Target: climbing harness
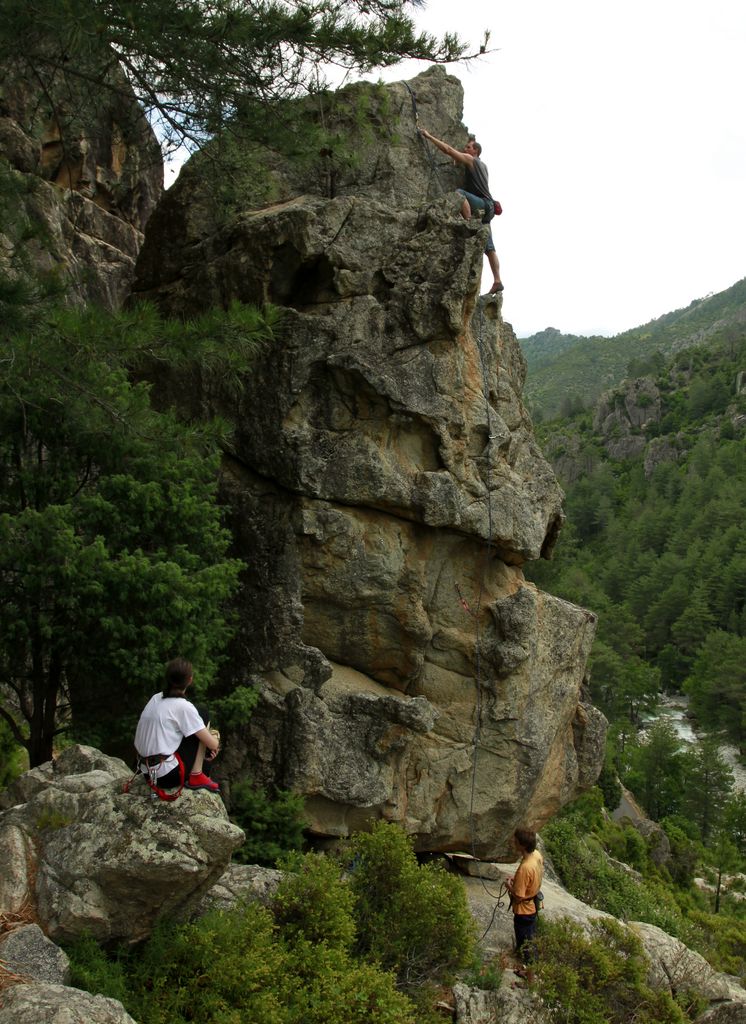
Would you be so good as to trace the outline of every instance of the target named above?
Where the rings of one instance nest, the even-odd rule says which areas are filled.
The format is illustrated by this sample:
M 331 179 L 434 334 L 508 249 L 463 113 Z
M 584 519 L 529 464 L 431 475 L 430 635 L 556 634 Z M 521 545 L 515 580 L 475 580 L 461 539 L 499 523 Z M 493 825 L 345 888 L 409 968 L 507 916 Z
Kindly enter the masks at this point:
M 169 793 L 157 785 L 157 768 L 166 760 L 169 755 L 155 755 L 151 757 L 140 758 L 138 754 L 138 767 L 134 774 L 123 786 L 123 792 L 129 793 L 134 780 L 142 774 L 151 790 L 152 799 L 158 799 L 168 802 L 174 801 L 180 796 L 185 784 L 185 764 L 177 751 L 173 753 L 178 763 L 179 773 L 179 786 L 175 792 Z M 143 765 L 147 768 L 147 772 L 140 769 Z

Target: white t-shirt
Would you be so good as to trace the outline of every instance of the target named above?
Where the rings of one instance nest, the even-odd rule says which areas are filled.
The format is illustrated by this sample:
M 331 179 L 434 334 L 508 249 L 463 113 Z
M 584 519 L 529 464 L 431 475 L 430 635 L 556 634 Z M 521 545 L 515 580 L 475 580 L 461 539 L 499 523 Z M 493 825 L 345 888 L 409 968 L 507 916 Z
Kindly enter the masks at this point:
M 192 703 L 183 697 L 164 697 L 162 693 L 157 693 L 150 700 L 142 712 L 135 735 L 135 747 L 141 758 L 162 754 L 172 755 L 178 748 L 183 738 L 192 735 L 205 727 L 203 720 Z M 177 766 L 178 762 L 174 756 L 169 756 L 155 769 L 157 777 L 161 777 Z

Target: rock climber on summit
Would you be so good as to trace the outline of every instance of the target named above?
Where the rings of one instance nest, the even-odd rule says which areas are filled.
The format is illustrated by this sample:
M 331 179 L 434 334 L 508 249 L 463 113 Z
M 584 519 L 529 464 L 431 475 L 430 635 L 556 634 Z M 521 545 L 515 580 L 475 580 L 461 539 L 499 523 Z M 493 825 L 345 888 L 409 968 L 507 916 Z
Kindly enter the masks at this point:
M 464 168 L 464 188 L 456 190 L 465 197 L 461 209 L 461 215 L 467 220 L 471 219 L 472 213 L 484 214 L 483 221 L 488 227 L 489 235 L 485 251 L 494 279 L 489 292 L 494 294 L 503 290 L 500 274 L 499 264 L 489 223 L 494 213 L 494 201 L 489 192 L 487 167 L 481 159 L 482 146 L 471 136 L 462 151 L 456 149 L 429 133 L 426 129 L 420 128 L 420 135 Z

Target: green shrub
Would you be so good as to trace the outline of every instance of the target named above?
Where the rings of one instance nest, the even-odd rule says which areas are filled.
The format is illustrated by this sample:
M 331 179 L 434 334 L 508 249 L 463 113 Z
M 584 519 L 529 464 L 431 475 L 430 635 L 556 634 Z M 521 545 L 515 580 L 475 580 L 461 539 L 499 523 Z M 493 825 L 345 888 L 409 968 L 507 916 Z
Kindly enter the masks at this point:
M 25 749 L 16 742 L 7 723 L 0 718 L 0 791 L 4 790 L 9 785 L 28 768 L 28 761 Z
M 538 957 L 533 985 L 550 1008 L 555 1009 L 565 1024 L 628 1024 L 629 1020 L 641 1024 L 685 1024 L 687 1018 L 668 993 L 653 990 L 646 983 L 647 963 L 639 940 L 616 921 L 600 920 L 590 925 L 590 936 L 586 937 L 581 927 L 567 919 L 550 924 L 543 920 L 537 944 Z
M 92 940 L 84 940 L 70 948 L 75 984 L 119 999 L 139 1024 L 248 1024 L 415 1024 L 414 1008 L 406 996 L 396 991 L 394 978 L 373 965 L 356 963 L 343 948 L 331 946 L 325 941 L 312 942 L 296 932 L 289 937 L 279 934 L 270 912 L 254 903 L 228 912 L 212 912 L 192 925 L 161 924 L 138 951 L 111 963 Z
M 571 814 L 551 822 L 542 832 L 550 856 L 563 884 L 577 898 L 622 920 L 637 920 L 653 924 L 706 955 L 706 946 L 699 928 L 688 920 L 686 900 L 651 869 L 646 857 L 644 861 L 637 840 L 623 827 L 607 821 L 597 834 L 586 834 L 578 826 L 577 819 Z M 640 882 L 609 862 L 604 852 L 604 845 L 610 845 L 617 856 L 624 851 L 613 847 L 628 844 L 632 844 L 632 852 L 646 876 Z
M 621 825 L 608 819 L 598 831 L 598 837 L 604 848 L 611 856 L 641 872 L 645 871 L 649 865 L 648 850 L 645 840 L 632 825 Z
M 302 797 L 287 791 L 278 790 L 273 798 L 254 786 L 250 781 L 244 780 L 231 788 L 231 819 L 244 830 L 246 837 L 244 844 L 234 853 L 234 859 L 240 863 L 257 864 L 272 866 L 287 852 L 300 849 L 302 845 L 304 824 L 303 817 L 304 802 Z
M 679 815 L 672 815 L 663 819 L 660 823 L 668 838 L 671 852 L 671 858 L 667 865 L 668 871 L 673 882 L 682 889 L 687 889 L 692 885 L 698 863 L 704 854 L 704 849 L 699 836 L 699 830 L 694 822 Z
M 691 921 L 701 929 L 701 940 L 697 948 L 717 970 L 737 976 L 742 984 L 746 984 L 746 929 L 743 912 L 739 917 L 726 915 L 721 912 L 717 915 L 702 911 L 691 910 Z
M 342 879 L 340 866 L 332 859 L 319 854 L 308 854 L 304 857 L 288 857 L 280 865 L 287 873 L 276 893 L 273 903 L 274 918 L 288 939 L 302 938 L 312 943 L 324 942 L 329 946 L 349 951 L 355 939 L 355 922 L 353 917 L 354 897 L 350 888 Z
M 569 818 L 555 820 L 541 832 L 553 863 L 564 885 L 574 896 L 591 905 L 622 919 L 641 919 L 645 911 L 640 885 L 625 872 L 609 863 L 598 840 L 580 831 L 575 820 Z
M 471 969 L 463 975 L 464 984 L 486 991 L 498 991 L 502 983 L 503 971 L 498 958 L 485 962 L 477 959 Z
M 129 998 L 129 986 L 125 960 L 109 958 L 98 941 L 89 934 L 77 939 L 66 950 L 70 960 L 71 979 L 70 985 L 94 993 L 98 993 L 126 1004 Z
M 358 930 L 357 947 L 358 952 L 396 973 L 399 984 L 407 991 L 426 982 L 448 982 L 456 971 L 473 963 L 475 927 L 470 914 L 463 885 L 458 877 L 435 865 L 419 866 L 409 840 L 398 826 L 379 823 L 372 832 L 355 836 L 352 842 L 353 860 L 350 885 L 355 897 L 355 916 Z

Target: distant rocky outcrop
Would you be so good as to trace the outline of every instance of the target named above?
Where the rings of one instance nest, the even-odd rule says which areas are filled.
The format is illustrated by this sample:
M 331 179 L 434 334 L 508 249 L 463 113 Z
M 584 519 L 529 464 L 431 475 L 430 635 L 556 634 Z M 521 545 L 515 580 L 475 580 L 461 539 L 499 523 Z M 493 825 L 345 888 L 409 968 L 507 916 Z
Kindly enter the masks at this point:
M 644 377 L 626 381 L 616 390 L 603 394 L 596 405 L 593 420 L 593 428 L 602 435 L 604 445 L 610 457 L 619 460 L 633 458 L 645 450 L 647 442 L 643 432 L 647 425 L 659 422 L 661 414 L 661 400 L 657 385 L 649 378 Z
M 518 822 L 539 826 L 595 779 L 602 760 L 604 720 L 580 693 L 595 623 L 593 614 L 542 593 L 523 579 L 523 562 L 551 554 L 562 520 L 562 494 L 536 443 L 521 397 L 526 367 L 511 328 L 501 319 L 499 298 L 478 298 L 485 229 L 460 217 L 450 178 L 440 198 L 427 197 L 433 170 L 414 127 L 410 97 L 402 82 L 386 89 L 387 130 L 379 130 L 380 104 L 360 138 L 360 159 L 329 199 L 323 182 L 306 180 L 310 194 L 289 196 L 295 173 L 270 160 L 278 200 L 222 221 L 187 167 L 149 222 L 133 291 L 171 314 L 196 314 L 214 304 L 272 302 L 284 311 L 280 331 L 245 378 L 238 402 L 214 384 L 157 380 L 160 396 L 218 410 L 233 421 L 235 434 L 222 473 L 237 550 L 249 564 L 242 596 L 242 637 L 234 657 L 236 678 L 252 678 L 261 688 L 261 701 L 241 739 L 234 736 L 223 772 L 293 789 L 305 796 L 309 829 L 318 836 L 341 836 L 380 817 L 401 822 L 423 851 L 475 847 L 485 855 L 501 851 Z M 421 122 L 456 144 L 465 141 L 460 82 L 436 68 L 413 80 Z
M 32 916 L 53 941 L 68 940 L 87 932 L 103 942 L 114 939 L 138 940 L 148 935 L 155 921 L 165 913 L 176 914 L 198 898 L 224 873 L 232 852 L 243 842 L 243 831 L 230 823 L 220 798 L 204 791 L 185 791 L 173 804 L 154 801 L 142 777 L 136 780 L 130 792 L 122 791 L 132 772 L 122 762 L 87 747 L 75 746 L 66 749 L 58 759 L 26 773 L 2 795 L 0 819 L 0 861 L 5 865 L 0 883 L 0 914 Z
M 36 79 L 26 79 L 19 67 L 3 67 L 0 91 L 0 156 L 7 160 L 18 194 L 15 212 L 0 227 L 0 271 L 12 277 L 21 272 L 21 259 L 37 275 L 54 277 L 65 285 L 69 302 L 98 304 L 108 309 L 118 309 L 128 294 L 144 226 L 163 192 L 163 163 L 159 145 L 121 70 L 112 64 L 110 88 L 95 88 L 61 66 L 48 87 L 42 92 Z

